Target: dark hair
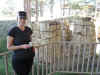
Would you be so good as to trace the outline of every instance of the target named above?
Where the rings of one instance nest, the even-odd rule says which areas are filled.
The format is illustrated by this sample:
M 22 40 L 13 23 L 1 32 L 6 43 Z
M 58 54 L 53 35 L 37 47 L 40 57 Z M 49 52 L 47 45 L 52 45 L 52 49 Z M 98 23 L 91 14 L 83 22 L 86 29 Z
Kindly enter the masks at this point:
M 19 11 L 18 14 L 19 18 L 22 19 L 27 19 L 27 13 L 24 11 Z

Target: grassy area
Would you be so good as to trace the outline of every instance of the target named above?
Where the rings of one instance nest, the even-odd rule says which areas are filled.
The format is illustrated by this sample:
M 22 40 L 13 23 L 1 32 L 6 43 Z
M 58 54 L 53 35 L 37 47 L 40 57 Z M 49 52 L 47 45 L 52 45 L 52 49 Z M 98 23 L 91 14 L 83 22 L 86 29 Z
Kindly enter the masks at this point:
M 65 73 L 57 72 L 52 75 L 91 75 L 89 74 L 82 74 L 70 73 Z

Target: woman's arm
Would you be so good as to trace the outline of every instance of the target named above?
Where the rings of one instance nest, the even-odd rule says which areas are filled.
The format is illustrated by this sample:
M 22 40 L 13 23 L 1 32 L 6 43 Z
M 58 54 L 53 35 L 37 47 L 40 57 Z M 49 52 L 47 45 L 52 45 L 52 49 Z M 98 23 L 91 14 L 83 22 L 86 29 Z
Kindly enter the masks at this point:
M 25 44 L 17 46 L 13 45 L 13 40 L 15 39 L 11 36 L 8 36 L 7 39 L 7 46 L 8 50 L 15 50 L 22 49 L 26 49 L 30 47 L 28 44 Z

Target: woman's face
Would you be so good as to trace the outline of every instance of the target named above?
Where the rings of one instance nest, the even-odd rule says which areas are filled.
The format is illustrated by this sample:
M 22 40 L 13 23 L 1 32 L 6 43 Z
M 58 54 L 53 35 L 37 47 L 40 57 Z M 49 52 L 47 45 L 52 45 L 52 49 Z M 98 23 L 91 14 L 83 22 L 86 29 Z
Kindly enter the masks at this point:
M 20 18 L 18 19 L 19 25 L 24 26 L 26 23 L 26 19 L 22 18 Z

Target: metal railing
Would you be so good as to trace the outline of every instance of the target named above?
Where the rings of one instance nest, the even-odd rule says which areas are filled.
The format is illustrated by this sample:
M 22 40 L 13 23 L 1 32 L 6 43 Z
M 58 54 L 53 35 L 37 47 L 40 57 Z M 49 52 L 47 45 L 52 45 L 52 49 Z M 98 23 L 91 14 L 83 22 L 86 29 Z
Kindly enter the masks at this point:
M 5 69 L 6 75 L 8 75 L 8 60 L 7 55 L 8 57 L 8 52 L 4 53 L 0 53 L 0 56 L 3 56 L 4 58 Z
M 3 70 L 2 70 L 1 66 L 0 69 L 1 69 L 0 71 L 0 75 L 17 75 L 15 73 L 13 70 L 12 71 L 11 73 L 9 73 L 9 65 L 11 64 L 10 58 L 11 59 L 11 56 L 10 56 L 11 55 L 9 51 L 7 52 L 0 53 L 0 61 L 2 61 L 2 63 L 0 63 L 0 66 L 2 65 L 4 67 Z M 5 71 L 2 73 L 2 71 Z M 2 70 L 2 71 L 1 70 Z
M 39 70 L 40 65 L 42 68 L 42 73 L 37 75 L 44 75 L 45 72 L 45 75 L 52 75 L 57 72 L 68 73 L 86 74 L 94 75 L 94 74 L 98 75 L 96 74 L 100 74 L 100 68 L 99 70 L 100 64 L 100 56 L 97 55 L 96 52 L 97 43 L 85 43 L 79 42 L 81 43 L 69 42 L 60 42 L 56 43 L 50 44 L 43 46 L 45 47 L 40 47 L 37 52 L 37 56 L 36 56 L 38 59 L 38 63 L 37 68 L 38 66 L 38 72 Z
M 0 53 L 0 62 L 2 59 L 2 64 L 0 64 L 1 65 L 5 66 L 4 67 L 2 71 L 0 69 L 0 75 L 15 75 L 17 74 L 13 71 L 12 67 L 13 66 L 8 64 L 11 64 L 11 52 L 9 51 L 7 52 Z M 31 74 L 34 75 L 33 72 L 34 74 L 34 66 L 32 66 L 32 70 Z M 9 71 L 10 68 L 11 71 Z M 2 69 L 1 66 L 0 68 Z M 2 72 L 3 70 L 3 74 Z M 10 72 L 11 72 L 11 73 L 10 74 Z
M 97 43 L 85 43 L 79 42 L 81 43 L 69 42 L 58 42 L 56 43 L 49 44 L 39 47 L 36 51 L 36 55 L 34 60 L 34 64 L 32 68 L 32 75 L 52 75 L 57 72 L 65 73 L 69 73 L 86 74 L 95 75 L 100 74 L 100 68 L 99 70 L 100 64 L 100 55 L 96 55 L 96 49 Z M 8 68 L 8 56 L 9 52 L 5 53 L 1 53 L 0 56 L 0 57 L 3 56 L 5 61 L 5 69 L 6 75 L 9 75 Z

